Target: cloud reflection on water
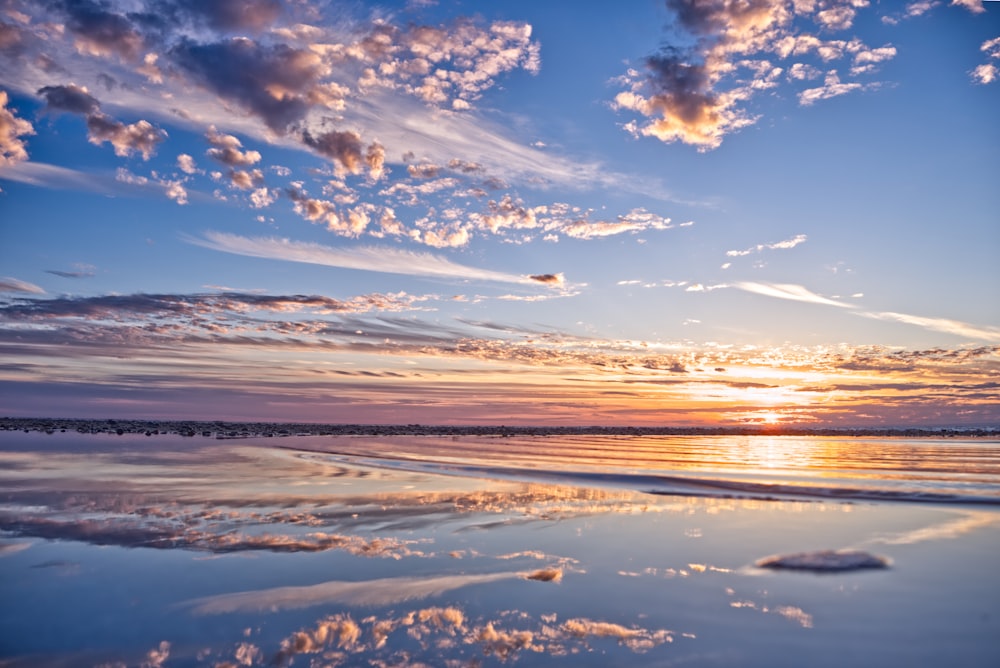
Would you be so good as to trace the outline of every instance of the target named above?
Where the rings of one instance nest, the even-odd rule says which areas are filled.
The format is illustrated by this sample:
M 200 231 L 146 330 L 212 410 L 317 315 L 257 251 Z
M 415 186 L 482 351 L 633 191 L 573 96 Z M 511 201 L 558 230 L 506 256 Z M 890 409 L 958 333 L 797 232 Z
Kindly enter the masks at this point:
M 557 658 L 592 651 L 595 645 L 609 642 L 638 654 L 674 641 L 677 636 L 693 639 L 694 635 L 670 630 L 630 626 L 582 617 L 568 618 L 560 623 L 556 614 L 542 615 L 539 622 L 526 613 L 510 610 L 496 619 L 469 619 L 461 608 L 450 606 L 418 609 L 398 616 L 371 616 L 358 621 L 345 612 L 331 615 L 317 621 L 314 626 L 295 632 L 284 639 L 270 664 L 281 666 L 290 665 L 297 654 L 321 654 L 327 665 L 356 665 L 363 657 L 371 665 L 426 665 L 419 660 L 427 657 L 439 665 L 479 665 L 480 656 L 493 657 L 502 662 L 514 661 L 523 651 Z
M 329 581 L 314 585 L 282 587 L 211 596 L 191 600 L 179 605 L 197 615 L 242 612 L 276 611 L 303 608 L 328 603 L 336 603 L 355 606 L 382 606 L 440 595 L 449 591 L 467 586 L 517 578 L 541 580 L 536 573 L 523 573 L 511 571 L 473 575 L 451 575 L 432 577 L 399 577 L 360 581 Z

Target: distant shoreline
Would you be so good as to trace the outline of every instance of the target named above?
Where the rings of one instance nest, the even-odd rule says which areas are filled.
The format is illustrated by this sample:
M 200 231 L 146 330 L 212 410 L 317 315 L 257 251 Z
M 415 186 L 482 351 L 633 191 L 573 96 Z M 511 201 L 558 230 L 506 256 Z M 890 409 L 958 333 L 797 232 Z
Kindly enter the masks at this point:
M 0 417 L 0 431 L 104 433 L 109 434 L 144 434 L 148 436 L 165 434 L 222 439 L 327 435 L 332 436 L 476 436 L 493 437 L 594 435 L 617 436 L 807 436 L 940 438 L 945 437 L 978 438 L 1000 438 L 1000 427 L 978 428 L 810 428 L 778 426 L 685 427 L 675 426 L 537 426 L 400 424 L 396 425 L 344 424 L 176 420 L 39 418 Z

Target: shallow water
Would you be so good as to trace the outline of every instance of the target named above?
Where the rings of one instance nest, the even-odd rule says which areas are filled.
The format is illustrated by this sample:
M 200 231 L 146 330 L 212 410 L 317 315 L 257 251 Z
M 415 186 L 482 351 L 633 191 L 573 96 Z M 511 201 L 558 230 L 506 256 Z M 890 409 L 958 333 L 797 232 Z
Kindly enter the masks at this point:
M 0 656 L 12 666 L 430 665 L 649 665 L 766 666 L 1000 665 L 1000 581 L 994 574 L 1000 531 L 997 442 L 806 439 L 545 439 L 393 439 L 306 437 L 228 441 L 159 436 L 0 433 Z M 888 559 L 889 569 L 827 573 L 769 571 L 753 566 L 762 557 L 815 550 L 860 550 Z M 895 502 L 830 499 L 841 490 L 895 492 Z M 697 496 L 684 495 L 678 485 L 693 479 Z M 798 493 L 760 487 L 780 483 Z
M 402 469 L 448 474 L 492 476 L 620 486 L 662 494 L 768 496 L 815 496 L 859 500 L 891 500 L 1000 504 L 1000 442 L 983 439 L 928 439 L 772 436 L 652 436 L 646 437 L 562 436 L 558 437 L 428 437 L 360 438 L 307 437 L 280 442 L 290 448 L 335 454 L 340 459 Z

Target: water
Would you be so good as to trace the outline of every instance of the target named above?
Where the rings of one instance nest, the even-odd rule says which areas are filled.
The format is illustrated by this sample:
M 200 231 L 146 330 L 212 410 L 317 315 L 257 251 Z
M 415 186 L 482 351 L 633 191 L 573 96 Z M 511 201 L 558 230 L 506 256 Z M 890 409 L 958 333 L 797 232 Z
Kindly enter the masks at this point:
M 1000 442 L 983 439 L 909 439 L 778 436 L 652 436 L 648 437 L 562 436 L 558 437 L 435 438 L 431 437 L 349 438 L 307 437 L 296 439 L 286 447 L 334 454 L 340 459 L 402 469 L 457 475 L 478 475 L 596 485 L 617 485 L 654 493 L 715 496 L 778 497 L 809 496 L 856 500 L 886 500 L 1000 504 Z
M 198 437 L 2 432 L 0 440 L 0 663 L 6 666 L 418 666 L 768 666 L 1000 666 L 1000 582 L 994 573 L 1000 538 L 1000 442 L 984 440 L 768 437 L 260 438 L 226 441 Z M 888 568 L 824 572 L 778 571 L 756 567 L 774 555 L 795 555 L 796 563 L 830 562 L 863 563 L 869 554 Z

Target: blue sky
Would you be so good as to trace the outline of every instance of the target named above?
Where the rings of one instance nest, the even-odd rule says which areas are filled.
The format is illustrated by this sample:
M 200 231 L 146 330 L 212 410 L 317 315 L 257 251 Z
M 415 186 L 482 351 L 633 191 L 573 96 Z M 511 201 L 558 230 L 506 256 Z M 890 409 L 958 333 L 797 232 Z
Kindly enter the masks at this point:
M 0 413 L 24 415 L 183 417 L 374 422 L 894 425 L 996 425 L 1000 332 L 1000 192 L 994 185 L 1000 164 L 1000 9 L 996 2 L 649 1 L 611 9 L 596 3 L 369 3 L 166 0 L 23 2 L 0 4 L 0 347 Z

